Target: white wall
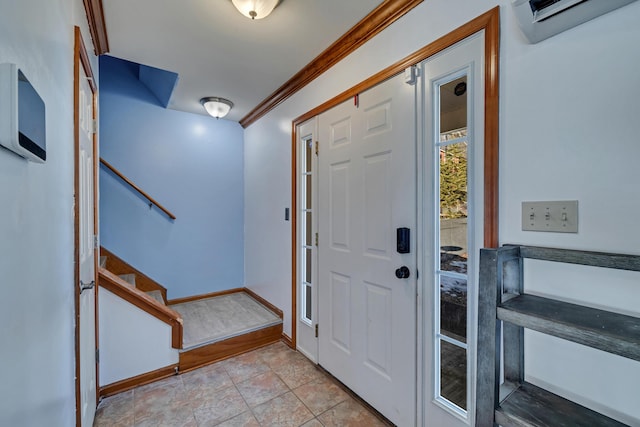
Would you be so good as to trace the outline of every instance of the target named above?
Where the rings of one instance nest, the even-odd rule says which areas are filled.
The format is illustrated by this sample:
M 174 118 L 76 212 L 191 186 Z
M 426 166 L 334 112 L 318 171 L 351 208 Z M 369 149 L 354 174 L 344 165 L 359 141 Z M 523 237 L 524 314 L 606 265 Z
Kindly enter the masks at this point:
M 0 301 L 0 358 L 6 370 L 0 385 L 0 425 L 39 426 L 47 425 L 70 426 L 75 424 L 75 384 L 73 245 L 73 72 L 74 23 L 84 29 L 85 43 L 91 54 L 92 46 L 86 27 L 86 17 L 80 0 L 0 0 L 0 62 L 18 63 L 46 103 L 47 141 L 47 160 L 45 164 L 30 163 L 0 148 L 0 284 L 3 292 Z
M 291 334 L 290 291 L 291 224 L 284 221 L 284 208 L 290 205 L 291 190 L 290 171 L 291 120 L 495 6 L 501 4 L 500 189 L 500 243 L 519 243 L 640 254 L 640 227 L 634 224 L 635 212 L 640 211 L 640 170 L 637 165 L 640 149 L 635 131 L 638 111 L 640 59 L 637 43 L 640 38 L 640 1 L 534 45 L 528 44 L 520 33 L 508 0 L 430 0 L 424 2 L 385 31 L 245 131 L 245 275 L 246 285 L 285 310 L 285 333 Z M 585 403 L 597 400 L 608 407 L 608 413 L 640 425 L 640 411 L 627 396 L 637 396 L 635 385 L 640 381 L 640 364 L 622 362 L 616 357 L 608 357 L 605 365 L 587 350 L 571 345 L 571 359 L 538 361 L 528 347 L 528 377 L 571 395 L 580 392 Z M 566 292 L 558 290 L 564 282 L 546 289 L 539 278 L 552 267 L 542 267 L 528 264 L 527 278 L 532 290 L 639 315 L 637 279 L 609 272 L 600 277 L 621 276 L 615 291 L 599 291 L 603 284 L 592 274 L 583 275 L 584 282 Z M 520 225 L 520 203 L 525 200 L 558 200 L 579 199 L 580 230 L 576 235 L 523 232 Z M 554 345 L 529 336 L 529 342 L 539 349 Z M 593 376 L 593 364 L 606 372 L 605 378 Z M 610 397 L 604 399 L 595 389 L 606 389 Z M 580 268 L 573 267 L 562 277 L 573 276 Z M 557 376 L 554 371 L 563 369 L 572 375 Z M 582 376 L 569 369 L 580 368 Z
M 130 378 L 178 363 L 178 350 L 171 348 L 171 326 L 163 322 L 105 289 L 101 288 L 99 292 L 99 324 L 100 372 L 99 379 L 101 387 L 121 380 Z

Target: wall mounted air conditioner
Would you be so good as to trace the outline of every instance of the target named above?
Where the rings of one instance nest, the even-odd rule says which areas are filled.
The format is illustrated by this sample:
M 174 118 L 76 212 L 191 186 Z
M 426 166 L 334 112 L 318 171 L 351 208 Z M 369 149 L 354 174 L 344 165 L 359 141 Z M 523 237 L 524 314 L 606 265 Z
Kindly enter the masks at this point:
M 528 40 L 532 43 L 536 43 L 613 10 L 630 3 L 636 0 L 512 0 L 512 4 L 520 26 Z

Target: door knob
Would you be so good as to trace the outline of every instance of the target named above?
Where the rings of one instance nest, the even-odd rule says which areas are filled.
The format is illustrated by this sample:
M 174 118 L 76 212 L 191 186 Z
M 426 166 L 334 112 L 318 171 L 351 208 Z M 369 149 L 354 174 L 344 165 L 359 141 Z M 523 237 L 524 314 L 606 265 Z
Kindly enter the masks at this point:
M 397 278 L 401 279 L 405 279 L 409 277 L 410 275 L 410 271 L 408 267 L 407 266 L 403 266 L 397 269 L 396 268 L 395 274 Z

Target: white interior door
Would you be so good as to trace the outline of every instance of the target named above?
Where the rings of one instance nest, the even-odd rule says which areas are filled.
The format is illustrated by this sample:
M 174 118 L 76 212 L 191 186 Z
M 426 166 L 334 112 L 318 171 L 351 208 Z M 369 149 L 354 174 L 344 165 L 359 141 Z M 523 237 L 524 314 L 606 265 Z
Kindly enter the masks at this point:
M 404 83 L 402 76 L 397 76 L 324 113 L 319 118 L 319 247 L 319 287 L 319 364 L 326 369 L 394 423 L 401 426 L 414 425 L 416 409 L 416 262 L 415 239 L 411 241 L 410 252 L 401 254 L 396 251 L 396 228 L 408 227 L 415 237 L 416 225 L 416 187 L 415 87 Z M 402 266 L 407 267 L 411 275 L 407 278 L 398 278 L 395 271 Z
M 83 67 L 80 67 L 79 92 L 79 152 L 77 169 L 79 176 L 78 194 L 76 199 L 79 206 L 79 261 L 80 281 L 78 285 L 80 290 L 79 303 L 79 343 L 81 423 L 83 427 L 92 426 L 96 407 L 96 364 L 95 285 L 95 252 L 94 247 L 95 221 L 94 200 L 95 194 L 94 179 L 95 157 L 93 140 L 94 96 Z
M 419 326 L 419 334 L 422 342 L 419 354 L 423 375 L 421 424 L 427 426 L 458 426 L 473 425 L 474 419 L 476 350 L 478 255 L 483 243 L 484 123 L 484 33 L 478 33 L 421 63 L 424 98 L 422 103 L 423 141 L 420 147 L 419 197 L 422 216 L 420 242 L 420 287 L 424 291 L 422 317 Z

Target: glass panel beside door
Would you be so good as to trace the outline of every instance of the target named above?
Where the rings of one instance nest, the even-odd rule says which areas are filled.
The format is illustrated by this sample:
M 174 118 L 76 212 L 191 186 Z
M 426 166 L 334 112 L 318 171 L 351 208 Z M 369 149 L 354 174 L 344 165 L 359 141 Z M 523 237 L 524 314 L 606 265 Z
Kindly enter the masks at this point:
M 435 327 L 436 371 L 436 398 L 456 410 L 466 415 L 468 390 L 467 371 L 468 362 L 467 341 L 468 299 L 467 294 L 468 234 L 468 137 L 467 75 L 460 72 L 436 82 L 434 88 L 436 98 L 434 147 L 436 151 L 435 160 L 438 214 L 436 220 L 436 241 L 438 245 L 435 274 L 436 291 L 434 309 L 438 314 Z

